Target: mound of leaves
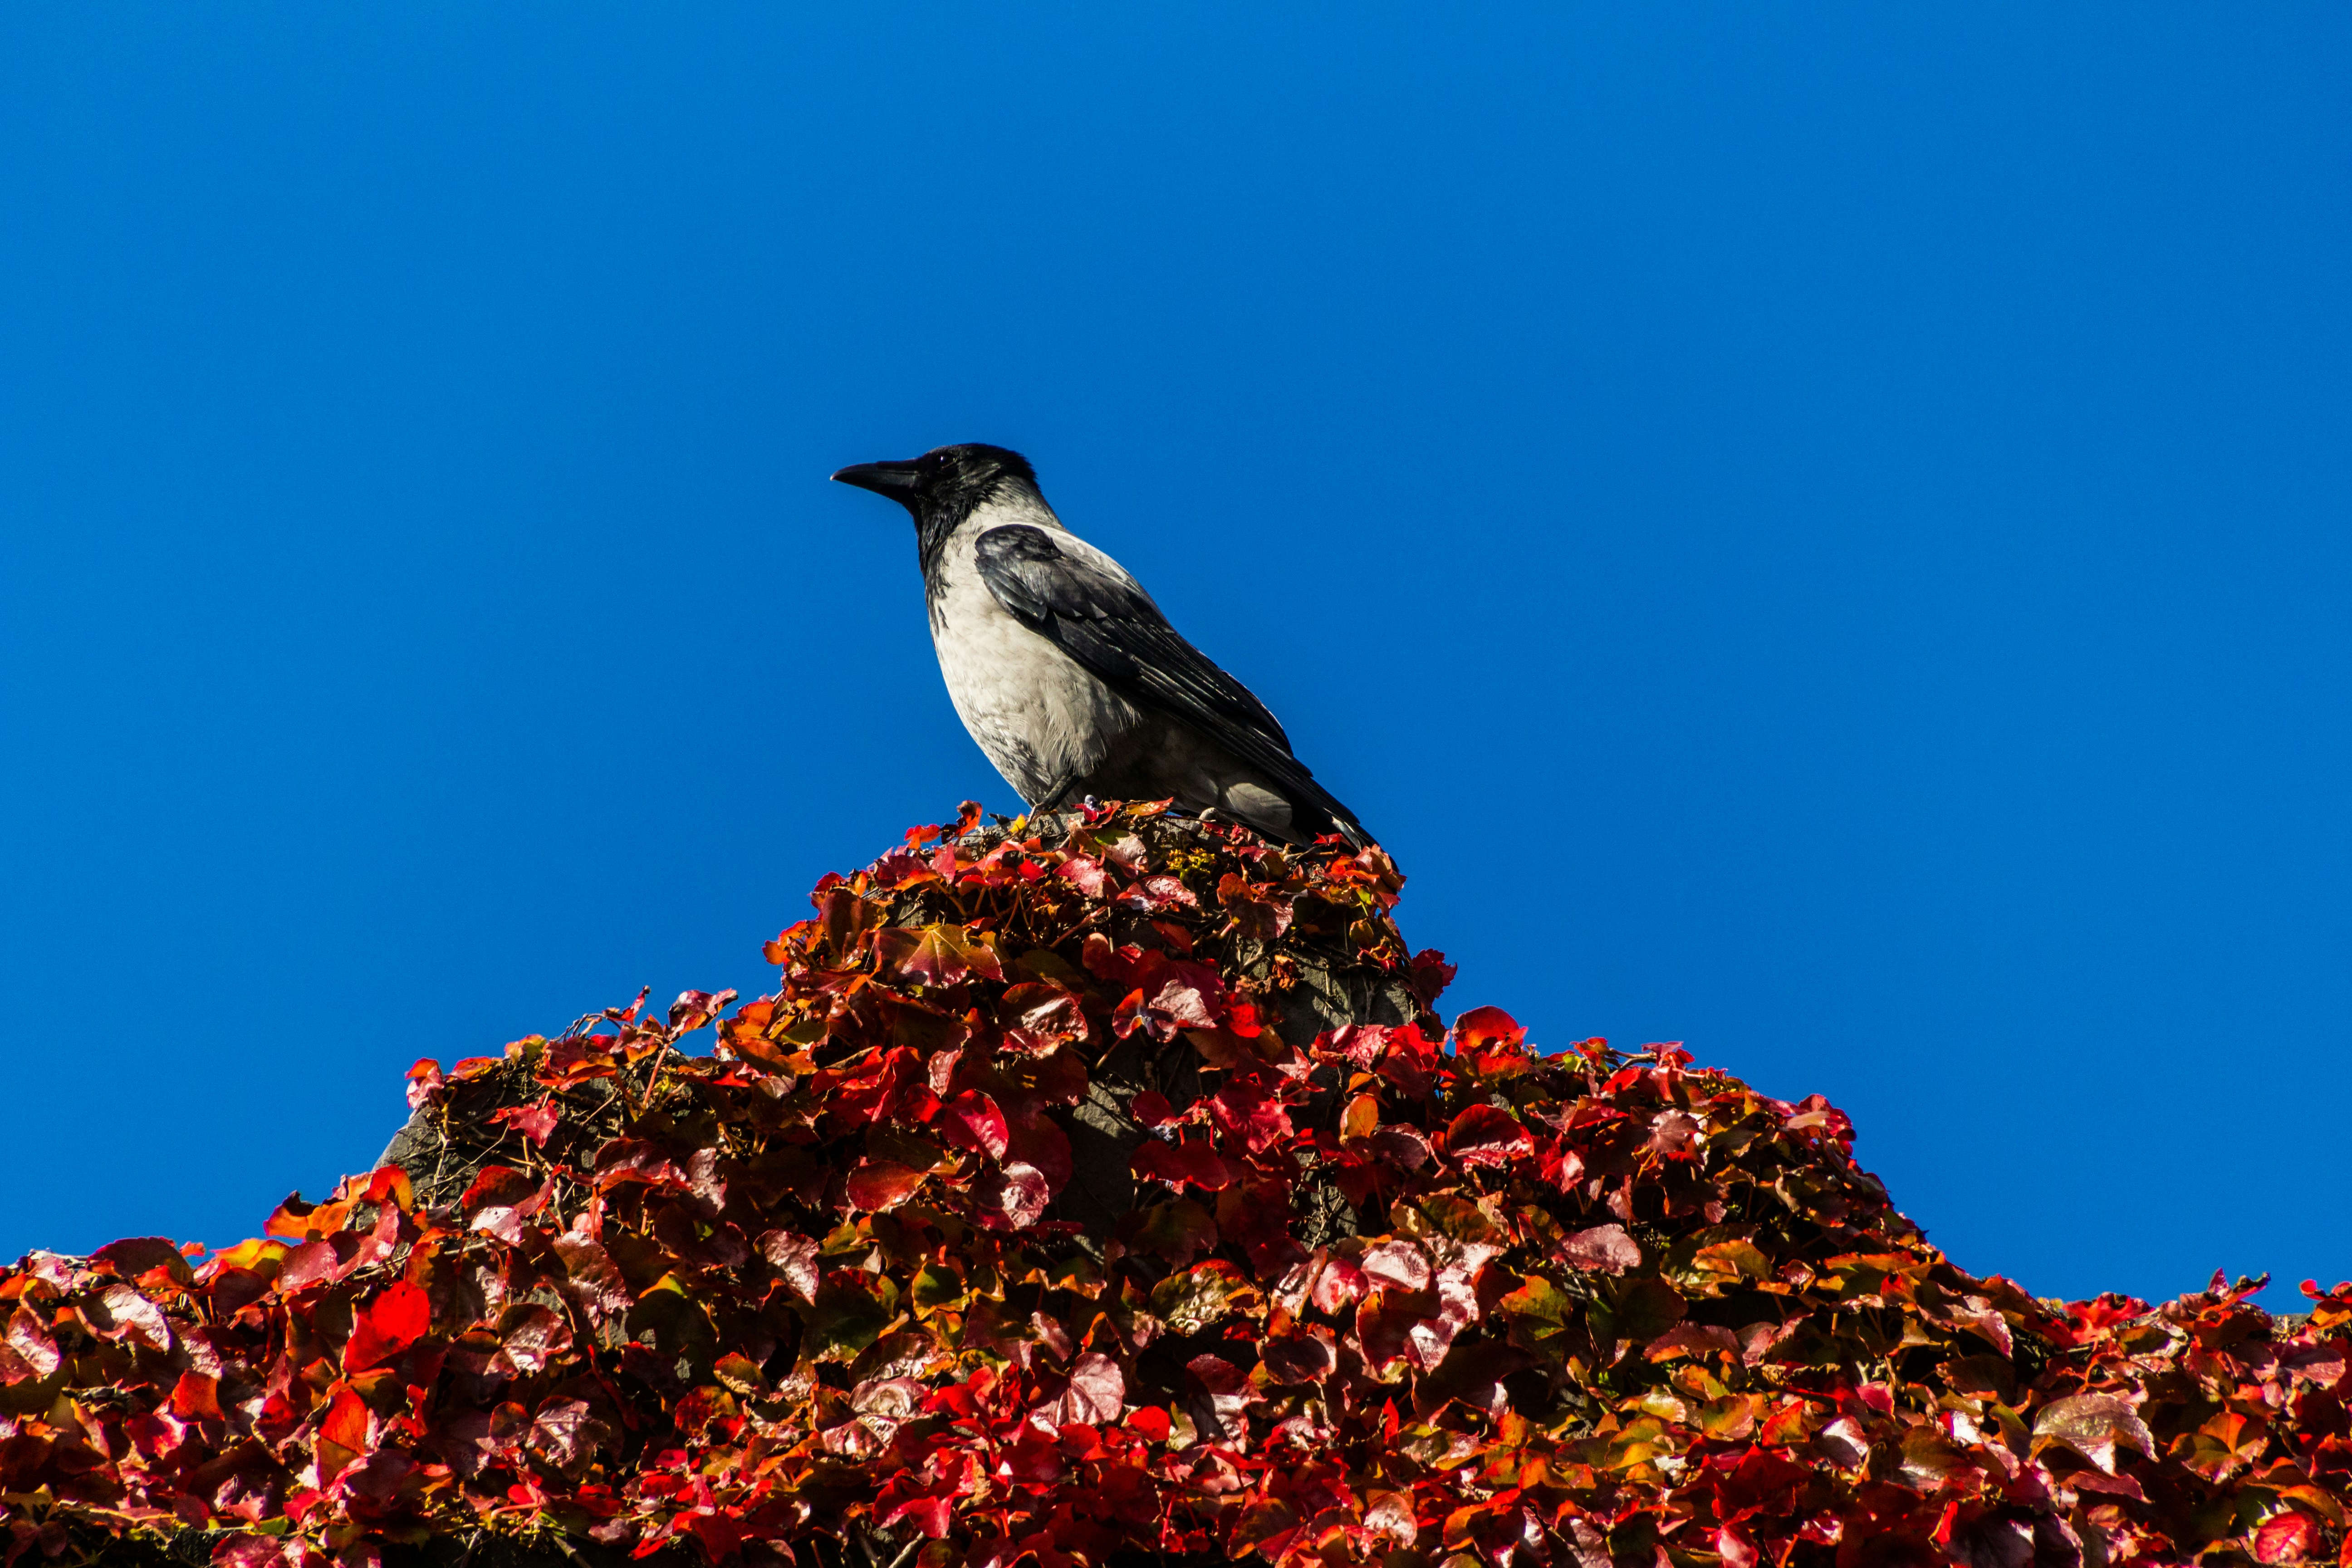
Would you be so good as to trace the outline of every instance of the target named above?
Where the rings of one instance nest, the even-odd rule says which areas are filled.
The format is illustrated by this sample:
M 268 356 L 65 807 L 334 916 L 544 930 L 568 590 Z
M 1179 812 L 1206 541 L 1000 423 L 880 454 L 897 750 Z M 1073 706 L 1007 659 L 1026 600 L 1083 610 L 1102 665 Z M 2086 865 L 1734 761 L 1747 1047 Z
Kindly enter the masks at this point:
M 443 1070 L 420 1062 L 410 1092 L 439 1151 L 278 1209 L 263 1237 L 215 1254 L 133 1239 L 80 1259 L 37 1254 L 0 1278 L 0 1553 L 129 1559 L 145 1542 L 241 1568 L 457 1560 L 614 1561 L 658 1553 L 730 1563 L 1005 1567 L 1261 1557 L 1276 1565 L 2084 1563 L 2344 1560 L 2352 1286 L 2323 1293 L 2291 1331 L 2225 1284 L 2160 1308 L 2115 1296 L 2062 1305 L 1952 1267 L 1853 1161 L 1848 1121 L 1823 1100 L 1777 1101 L 1669 1047 L 1541 1053 L 1491 1006 L 1439 1026 L 1424 1010 L 1449 973 L 1436 954 L 1409 955 L 1388 915 L 1402 881 L 1380 852 L 1273 847 L 1243 832 L 1108 806 L 1007 834 L 976 831 L 976 812 L 815 891 L 816 912 L 770 944 L 780 987 L 755 1002 L 690 993 L 661 1020 L 628 1009 Z

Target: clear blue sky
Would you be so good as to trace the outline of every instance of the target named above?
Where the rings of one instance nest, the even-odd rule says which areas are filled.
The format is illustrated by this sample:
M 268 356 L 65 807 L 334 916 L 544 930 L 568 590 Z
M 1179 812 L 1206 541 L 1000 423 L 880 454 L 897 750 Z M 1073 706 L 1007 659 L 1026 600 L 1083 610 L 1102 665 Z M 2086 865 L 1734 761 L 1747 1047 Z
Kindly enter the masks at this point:
M 374 1155 L 414 1058 L 476 1055 L 651 986 L 766 988 L 760 942 L 803 912 L 806 888 L 971 795 L 1014 805 L 949 709 L 929 648 L 906 522 L 827 471 L 968 438 L 1026 450 L 1066 520 L 1135 569 L 1188 634 L 1252 685 L 1410 872 L 1406 934 L 1461 962 L 1451 1006 L 1501 1004 L 1546 1042 L 1671 1039 L 1782 1096 L 1823 1091 L 1857 1118 L 1863 1158 L 1960 1263 L 2053 1293 L 2182 1291 L 2214 1269 L 2352 1275 L 2344 1128 L 2351 1030 L 2352 12 L 2336 4 L 1614 8 L 793 6 L 15 6 L 0 16 L 0 816 L 8 1025 L 0 1254 L 159 1231 L 222 1245 Z

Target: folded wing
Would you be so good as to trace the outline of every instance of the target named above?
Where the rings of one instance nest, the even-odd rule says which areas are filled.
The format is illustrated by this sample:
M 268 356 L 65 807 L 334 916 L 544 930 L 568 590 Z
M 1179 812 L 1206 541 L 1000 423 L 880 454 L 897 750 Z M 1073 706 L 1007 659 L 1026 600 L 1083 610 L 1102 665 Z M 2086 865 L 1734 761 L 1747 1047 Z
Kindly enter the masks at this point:
M 997 603 L 1024 624 L 1054 642 L 1083 667 L 1129 700 L 1171 714 L 1211 738 L 1289 795 L 1294 804 L 1324 815 L 1353 842 L 1365 842 L 1360 824 L 1296 759 L 1279 722 L 1252 693 L 1180 636 L 1133 579 L 1062 548 L 1048 531 L 1032 525 L 1009 525 L 989 530 L 975 542 L 977 569 Z

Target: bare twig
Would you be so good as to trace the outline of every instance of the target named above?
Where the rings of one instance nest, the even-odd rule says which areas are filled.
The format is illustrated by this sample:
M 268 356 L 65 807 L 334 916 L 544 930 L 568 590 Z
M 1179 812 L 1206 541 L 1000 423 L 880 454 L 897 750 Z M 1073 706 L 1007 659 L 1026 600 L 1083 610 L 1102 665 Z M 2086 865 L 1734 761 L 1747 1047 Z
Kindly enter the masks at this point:
M 658 1081 L 658 1074 L 670 1047 L 670 1042 L 666 1038 L 649 1061 L 647 1082 L 644 1097 L 637 1108 L 637 1113 L 641 1115 L 651 1109 Z

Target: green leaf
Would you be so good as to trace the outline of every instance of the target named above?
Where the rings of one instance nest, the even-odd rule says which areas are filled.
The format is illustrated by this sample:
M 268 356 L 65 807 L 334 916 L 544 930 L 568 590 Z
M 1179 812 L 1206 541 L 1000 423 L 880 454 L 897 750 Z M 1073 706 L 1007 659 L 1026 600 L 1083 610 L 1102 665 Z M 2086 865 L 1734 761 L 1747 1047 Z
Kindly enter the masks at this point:
M 1217 1246 L 1218 1230 L 1207 1209 L 1188 1199 L 1178 1199 L 1143 1210 L 1130 1246 L 1136 1250 L 1155 1254 L 1178 1269 L 1188 1268 L 1195 1258 Z
M 795 1307 L 807 1328 L 809 1352 L 817 1360 L 847 1360 L 874 1343 L 898 1318 L 898 1287 L 888 1278 L 857 1269 L 835 1269 L 824 1276 L 814 1305 Z
M 1213 1259 L 1162 1280 L 1150 1292 L 1151 1310 L 1171 1332 L 1180 1335 L 1197 1333 L 1244 1305 L 1254 1304 L 1259 1293 L 1241 1278 L 1234 1264 Z
M 950 1264 L 926 1263 L 916 1275 L 912 1285 L 911 1300 L 918 1309 L 926 1312 L 961 1305 L 970 1294 L 961 1273 Z
M 1575 1342 L 1571 1331 L 1579 1323 L 1585 1303 L 1540 1276 L 1529 1276 L 1518 1289 L 1501 1296 L 1495 1310 L 1506 1319 L 1510 1342 L 1538 1356 L 1548 1366 L 1559 1367 Z

